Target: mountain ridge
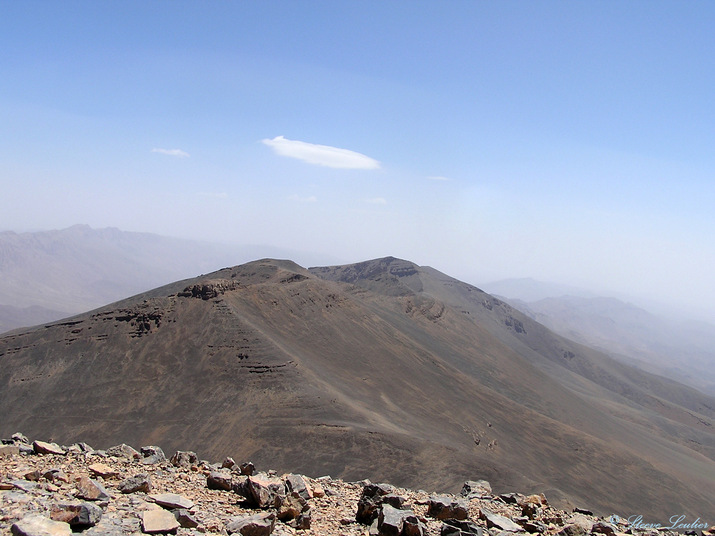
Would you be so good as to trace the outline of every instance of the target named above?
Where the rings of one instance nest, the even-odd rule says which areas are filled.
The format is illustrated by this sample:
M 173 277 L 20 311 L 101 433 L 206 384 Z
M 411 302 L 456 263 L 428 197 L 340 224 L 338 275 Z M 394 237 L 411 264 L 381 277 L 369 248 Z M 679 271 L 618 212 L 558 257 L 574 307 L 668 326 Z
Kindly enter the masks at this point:
M 303 467 L 290 467 L 303 473 L 372 476 L 401 484 L 418 481 L 446 490 L 477 470 L 496 485 L 514 489 L 549 489 L 556 500 L 594 503 L 606 511 L 616 502 L 645 510 L 704 504 L 711 487 L 703 477 L 715 474 L 712 425 L 715 400 L 642 373 L 617 381 L 624 370 L 606 356 L 551 333 L 505 303 L 436 270 L 392 257 L 351 265 L 305 269 L 289 261 L 260 260 L 171 284 L 64 321 L 1 337 L 0 410 L 11 417 L 5 426 L 30 432 L 54 425 L 55 434 L 73 433 L 101 443 L 117 437 L 137 443 L 202 444 L 194 449 L 271 461 L 278 469 L 302 451 Z M 67 382 L 80 382 L 71 394 L 64 389 Z M 650 394 L 642 382 L 653 384 L 659 396 Z M 41 391 L 49 394 L 47 402 L 32 395 Z M 623 466 L 631 477 L 623 482 Z

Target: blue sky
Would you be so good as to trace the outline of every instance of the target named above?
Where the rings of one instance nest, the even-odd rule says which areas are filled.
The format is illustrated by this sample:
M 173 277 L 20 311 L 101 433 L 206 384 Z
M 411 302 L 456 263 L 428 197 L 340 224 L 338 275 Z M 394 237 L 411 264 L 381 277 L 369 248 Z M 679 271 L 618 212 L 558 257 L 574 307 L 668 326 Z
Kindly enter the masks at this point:
M 715 320 L 715 216 L 715 4 L 706 1 L 552 2 L 403 1 L 307 2 L 293 0 L 260 2 L 0 2 L 0 176 L 5 194 L 0 199 L 0 230 L 18 231 L 63 228 L 77 223 L 236 243 L 266 244 L 328 254 L 346 263 L 391 254 L 429 265 L 475 284 L 508 277 L 530 277 L 651 297 L 695 307 Z

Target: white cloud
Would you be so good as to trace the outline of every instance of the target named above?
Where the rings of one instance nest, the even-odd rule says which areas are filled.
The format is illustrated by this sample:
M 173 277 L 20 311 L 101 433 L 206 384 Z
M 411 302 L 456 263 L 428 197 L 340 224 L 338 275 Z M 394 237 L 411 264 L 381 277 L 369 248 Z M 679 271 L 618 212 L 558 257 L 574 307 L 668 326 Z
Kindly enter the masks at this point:
M 151 152 L 158 153 L 181 158 L 186 158 L 190 156 L 189 153 L 179 149 L 171 149 L 153 148 Z
M 447 181 L 451 180 L 450 178 L 442 176 L 427 176 L 429 177 L 425 177 L 430 180 L 441 181 Z
M 364 200 L 368 203 L 384 205 L 388 203 L 386 199 L 381 197 L 376 197 L 378 198 L 372 198 Z
M 343 169 L 379 169 L 381 165 L 378 161 L 360 153 L 330 146 L 322 145 L 287 139 L 282 136 L 278 136 L 272 139 L 263 139 L 262 143 L 269 146 L 278 155 L 295 158 L 314 165 Z
M 289 196 L 289 199 L 295 201 L 303 203 L 313 203 L 317 202 L 317 197 L 315 196 L 302 197 L 296 194 L 292 194 L 294 195 Z

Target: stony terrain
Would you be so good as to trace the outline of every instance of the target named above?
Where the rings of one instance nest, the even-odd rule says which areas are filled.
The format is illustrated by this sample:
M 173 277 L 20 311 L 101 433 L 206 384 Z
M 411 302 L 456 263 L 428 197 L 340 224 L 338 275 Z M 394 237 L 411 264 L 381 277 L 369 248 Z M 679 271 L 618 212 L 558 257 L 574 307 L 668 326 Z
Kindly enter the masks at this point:
M 544 495 L 494 494 L 488 481 L 466 481 L 459 495 L 433 494 L 364 481 L 346 482 L 326 476 L 314 478 L 293 474 L 279 476 L 273 471 L 257 472 L 252 463 L 237 463 L 229 457 L 217 464 L 199 460 L 193 452 L 179 451 L 167 458 L 160 447 L 150 446 L 136 450 L 125 443 L 105 450 L 94 450 L 84 442 L 65 447 L 42 441 L 31 442 L 20 433 L 0 444 L 0 532 L 28 536 L 58 536 L 81 532 L 86 536 L 168 533 L 181 535 L 208 534 L 339 536 L 365 535 L 424 536 L 508 536 L 517 533 L 568 536 L 638 534 L 668 536 L 677 532 L 713 536 L 715 529 L 704 520 L 683 520 L 680 526 L 654 529 L 641 520 L 603 519 L 580 507 L 571 512 L 554 509 Z

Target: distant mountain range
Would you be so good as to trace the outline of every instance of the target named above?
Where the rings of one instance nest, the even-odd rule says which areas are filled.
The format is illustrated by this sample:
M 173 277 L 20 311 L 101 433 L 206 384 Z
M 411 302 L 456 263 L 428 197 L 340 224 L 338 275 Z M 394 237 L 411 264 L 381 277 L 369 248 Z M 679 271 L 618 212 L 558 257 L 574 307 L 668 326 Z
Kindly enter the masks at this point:
M 114 228 L 93 229 L 86 225 L 76 225 L 62 230 L 28 233 L 0 232 L 0 333 L 22 326 L 30 326 L 86 311 L 143 291 L 178 280 L 267 256 L 299 258 L 303 262 L 312 263 L 336 262 L 333 258 L 265 246 L 237 246 L 172 238 L 148 233 L 125 232 Z
M 186 447 L 209 459 L 227 455 L 277 469 L 349 479 L 361 478 L 456 491 L 465 479 L 486 478 L 499 491 L 545 492 L 551 503 L 567 507 L 589 504 L 602 513 L 658 519 L 678 513 L 693 519 L 711 512 L 715 481 L 715 399 L 676 382 L 631 367 L 555 333 L 499 299 L 431 268 L 389 257 L 356 264 L 306 269 L 290 261 L 262 260 L 173 283 L 75 317 L 0 336 L 0 438 L 18 431 L 68 444 L 80 437 L 99 449 L 124 441 L 137 445 L 160 444 L 170 451 Z
M 561 335 L 603 351 L 616 358 L 645 370 L 677 379 L 715 396 L 715 326 L 689 319 L 676 320 L 652 313 L 634 305 L 615 298 L 598 297 L 582 289 L 540 282 L 532 279 L 512 279 L 485 285 L 487 289 L 527 315 Z

